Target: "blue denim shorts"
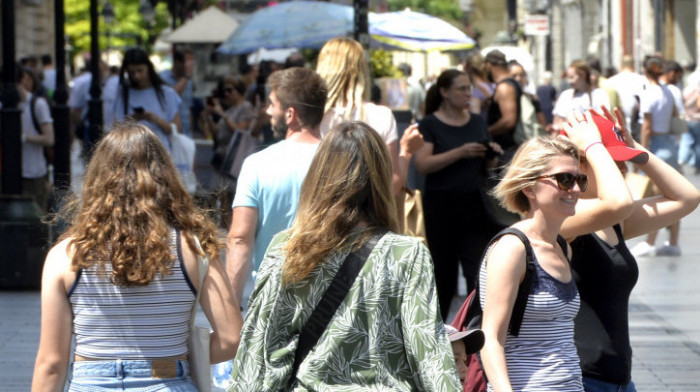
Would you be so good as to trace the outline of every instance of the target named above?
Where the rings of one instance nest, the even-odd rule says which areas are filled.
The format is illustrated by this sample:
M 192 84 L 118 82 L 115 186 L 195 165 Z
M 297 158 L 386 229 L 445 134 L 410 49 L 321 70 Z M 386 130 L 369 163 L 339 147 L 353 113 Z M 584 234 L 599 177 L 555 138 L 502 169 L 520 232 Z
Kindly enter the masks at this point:
M 198 392 L 190 376 L 188 360 L 164 361 L 138 360 L 108 360 L 106 361 L 77 361 L 73 363 L 71 379 L 68 391 L 73 392 L 107 391 L 172 392 Z
M 633 382 L 623 385 L 615 384 L 587 377 L 583 377 L 583 384 L 585 392 L 636 392 L 635 386 Z

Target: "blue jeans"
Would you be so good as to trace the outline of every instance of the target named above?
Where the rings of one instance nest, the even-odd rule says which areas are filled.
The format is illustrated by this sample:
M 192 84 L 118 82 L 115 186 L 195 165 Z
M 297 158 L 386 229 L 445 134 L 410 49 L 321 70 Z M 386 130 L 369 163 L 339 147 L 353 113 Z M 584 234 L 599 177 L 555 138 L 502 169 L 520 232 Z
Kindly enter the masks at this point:
M 679 163 L 692 165 L 697 168 L 700 168 L 700 122 L 696 121 L 688 122 L 688 132 L 681 135 L 679 150 Z
M 152 360 L 108 360 L 106 361 L 75 361 L 72 370 L 72 378 L 69 385 L 69 392 L 114 391 L 167 392 L 198 392 L 190 377 L 189 366 L 187 360 L 179 360 L 170 362 L 175 366 L 165 367 L 165 373 L 157 371 L 152 365 Z
M 678 146 L 675 135 L 669 135 L 660 135 L 652 136 L 650 141 L 649 150 L 655 155 L 674 168 L 678 170 Z
M 633 382 L 625 385 L 621 385 L 610 383 L 595 379 L 587 377 L 583 377 L 583 384 L 585 392 L 636 392 L 635 386 Z

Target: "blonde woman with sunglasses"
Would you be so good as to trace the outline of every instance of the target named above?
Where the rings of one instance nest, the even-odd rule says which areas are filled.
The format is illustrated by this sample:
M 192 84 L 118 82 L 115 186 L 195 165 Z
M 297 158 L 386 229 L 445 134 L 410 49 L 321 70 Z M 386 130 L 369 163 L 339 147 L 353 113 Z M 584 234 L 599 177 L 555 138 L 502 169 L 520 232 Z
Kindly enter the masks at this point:
M 479 273 L 478 293 L 483 311 L 482 328 L 486 339 L 480 356 L 489 382 L 488 391 L 582 391 L 581 374 L 573 336 L 573 323 L 579 307 L 579 297 L 569 264 L 570 248 L 559 234 L 563 221 L 574 215 L 579 196 L 588 186 L 587 176 L 581 173 L 579 167 L 579 150 L 575 144 L 562 138 L 538 137 L 527 141 L 519 147 L 503 179 L 494 190 L 495 195 L 508 210 L 522 215 L 523 219 L 510 227 L 526 237 L 534 264 L 529 275 L 530 290 L 522 293 L 527 300 L 518 336 L 510 333 L 509 327 L 520 285 L 526 277 L 528 245 L 514 234 L 499 234 L 487 249 Z M 599 135 L 590 134 L 588 144 L 601 141 Z

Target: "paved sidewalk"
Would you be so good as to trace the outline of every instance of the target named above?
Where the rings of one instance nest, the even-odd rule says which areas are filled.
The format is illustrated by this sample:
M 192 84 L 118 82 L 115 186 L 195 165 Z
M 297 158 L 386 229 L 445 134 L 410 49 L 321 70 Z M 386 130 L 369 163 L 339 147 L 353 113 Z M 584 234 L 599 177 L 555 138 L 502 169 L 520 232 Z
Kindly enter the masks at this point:
M 630 317 L 631 339 L 634 352 L 633 377 L 639 392 L 700 392 L 700 208 L 682 221 L 681 244 L 683 255 L 677 258 L 667 257 L 639 258 L 640 278 L 631 298 Z M 40 296 L 38 292 L 14 292 L 0 291 L 0 388 L 1 392 L 24 392 L 29 391 L 40 330 Z M 456 297 L 453 303 L 453 314 L 462 301 L 465 297 Z M 691 180 L 700 187 L 700 176 L 692 176 Z M 661 232 L 658 239 L 660 243 L 666 238 L 666 233 Z M 635 245 L 640 239 L 634 239 L 629 245 Z

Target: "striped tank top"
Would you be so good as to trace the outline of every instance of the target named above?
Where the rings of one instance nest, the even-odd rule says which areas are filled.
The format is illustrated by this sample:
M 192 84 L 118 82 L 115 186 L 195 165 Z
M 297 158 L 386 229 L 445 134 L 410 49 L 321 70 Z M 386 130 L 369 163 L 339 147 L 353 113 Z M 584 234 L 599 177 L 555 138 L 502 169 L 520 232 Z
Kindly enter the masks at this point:
M 105 265 L 105 273 L 98 273 L 96 266 L 80 270 L 77 274 L 76 280 L 68 294 L 74 316 L 73 331 L 76 341 L 75 354 L 86 357 L 101 359 L 136 359 L 169 357 L 187 354 L 187 340 L 189 333 L 189 323 L 196 292 L 184 268 L 178 230 L 171 230 L 169 241 L 171 253 L 175 258 L 169 275 L 159 274 L 146 286 L 123 287 L 111 283 L 109 277 L 112 270 L 111 262 Z
M 574 319 L 578 312 L 580 300 L 574 279 L 566 284 L 554 278 L 541 267 L 535 256 L 536 270 L 532 277 L 532 284 L 518 337 L 507 334 L 504 350 L 508 372 L 513 391 L 562 392 L 583 392 L 580 364 L 574 341 Z M 479 283 L 480 304 L 483 310 L 486 293 L 486 262 L 480 267 Z M 489 383 L 488 390 L 494 391 Z

